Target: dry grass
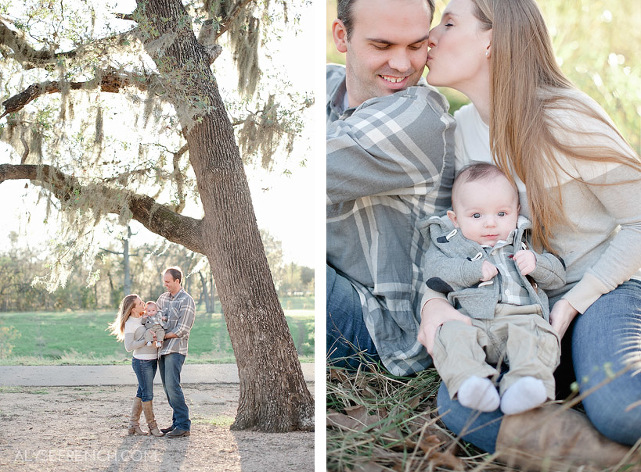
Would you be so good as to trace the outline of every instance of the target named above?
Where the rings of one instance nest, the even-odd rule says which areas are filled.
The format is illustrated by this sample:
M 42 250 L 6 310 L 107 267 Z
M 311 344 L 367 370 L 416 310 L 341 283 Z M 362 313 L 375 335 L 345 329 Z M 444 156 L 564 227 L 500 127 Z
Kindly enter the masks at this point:
M 440 382 L 439 376 L 434 369 L 429 369 L 412 377 L 393 377 L 377 364 L 364 363 L 356 372 L 334 367 L 327 370 L 327 440 L 326 447 L 328 471 L 380 472 L 387 471 L 403 472 L 424 471 L 470 471 L 503 472 L 517 470 L 494 460 L 496 456 L 484 453 L 473 446 L 455 437 L 440 421 L 436 405 L 436 395 Z M 563 403 L 564 409 L 580 403 L 581 396 Z M 566 470 L 587 471 L 587 468 L 575 468 L 566 466 L 561 467 Z M 620 471 L 638 470 L 624 467 Z
M 461 470 L 505 471 L 510 469 L 492 462 L 491 456 L 483 453 L 472 446 L 456 439 L 440 421 L 436 409 L 436 395 L 440 381 L 435 369 L 429 369 L 411 377 L 393 377 L 377 365 L 372 363 L 363 365 L 355 372 L 337 368 L 328 369 L 327 381 L 327 471 L 345 471 L 376 472 L 380 471 Z

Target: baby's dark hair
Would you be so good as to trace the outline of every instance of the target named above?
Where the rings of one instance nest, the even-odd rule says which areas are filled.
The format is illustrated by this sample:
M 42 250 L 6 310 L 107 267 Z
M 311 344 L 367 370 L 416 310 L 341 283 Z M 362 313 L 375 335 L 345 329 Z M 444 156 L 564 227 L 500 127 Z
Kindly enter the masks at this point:
M 480 180 L 487 178 L 499 176 L 503 176 L 507 178 L 505 174 L 500 168 L 493 164 L 482 162 L 475 162 L 464 167 L 457 173 L 455 181 L 456 180 L 463 178 L 465 182 Z
M 457 174 L 452 189 L 452 196 L 454 197 L 456 190 L 461 184 L 481 180 L 490 179 L 501 176 L 507 179 L 512 185 L 518 196 L 518 190 L 512 179 L 509 178 L 500 168 L 493 164 L 482 162 L 476 162 L 463 167 Z

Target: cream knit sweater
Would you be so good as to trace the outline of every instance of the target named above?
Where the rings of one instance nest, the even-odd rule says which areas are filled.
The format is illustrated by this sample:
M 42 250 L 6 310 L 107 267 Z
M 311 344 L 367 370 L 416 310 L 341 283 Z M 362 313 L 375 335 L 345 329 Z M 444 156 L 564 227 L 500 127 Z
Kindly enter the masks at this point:
M 547 292 L 551 298 L 561 295 L 576 309 L 582 313 L 603 294 L 607 293 L 631 278 L 641 279 L 641 175 L 627 166 L 596 162 L 580 161 L 564 156 L 557 156 L 569 175 L 559 175 L 564 210 L 569 220 L 568 224 L 555 229 L 555 233 L 551 241 L 554 250 L 565 262 L 567 270 L 567 284 L 563 289 Z M 457 122 L 456 141 L 457 170 L 474 161 L 492 162 L 489 143 L 489 128 L 481 119 L 476 109 L 471 104 L 463 107 L 454 114 Z M 576 134 L 559 136 L 564 142 L 584 146 L 606 146 L 619 149 L 632 157 L 635 153 L 623 140 L 599 121 L 585 116 L 580 113 L 565 110 L 557 112 L 555 119 L 571 124 L 572 128 L 577 130 Z M 521 202 L 521 212 L 530 218 L 525 186 L 517 179 Z M 605 114 L 595 102 L 582 92 L 573 91 L 572 94 Z M 588 183 L 607 183 L 610 185 L 589 185 L 571 178 L 577 177 Z

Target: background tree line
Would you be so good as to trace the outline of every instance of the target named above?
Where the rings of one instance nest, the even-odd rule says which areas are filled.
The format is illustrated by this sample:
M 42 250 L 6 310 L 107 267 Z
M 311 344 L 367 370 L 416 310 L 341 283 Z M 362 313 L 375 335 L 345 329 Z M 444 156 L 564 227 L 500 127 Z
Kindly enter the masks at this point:
M 0 252 L 0 270 L 4 280 L 0 288 L 0 311 L 46 311 L 116 309 L 125 292 L 138 293 L 144 300 L 155 300 L 164 290 L 160 274 L 167 266 L 176 265 L 182 268 L 186 275 L 184 287 L 195 298 L 199 310 L 209 313 L 218 313 L 222 311 L 214 278 L 206 258 L 179 245 L 162 241 L 133 246 L 125 239 L 104 247 L 98 254 L 91 272 L 80 265 L 69 277 L 66 284 L 50 292 L 45 282 L 50 266 L 44 251 L 20 245 L 18 234 L 12 232 L 8 248 Z M 314 292 L 314 269 L 291 262 L 287 263 L 283 260 L 282 243 L 267 232 L 261 230 L 261 234 L 279 298 L 298 296 L 311 296 Z M 129 272 L 129 289 L 125 290 L 125 280 Z M 130 269 L 125 268 L 124 260 L 127 256 Z M 128 254 L 123 251 L 126 246 Z

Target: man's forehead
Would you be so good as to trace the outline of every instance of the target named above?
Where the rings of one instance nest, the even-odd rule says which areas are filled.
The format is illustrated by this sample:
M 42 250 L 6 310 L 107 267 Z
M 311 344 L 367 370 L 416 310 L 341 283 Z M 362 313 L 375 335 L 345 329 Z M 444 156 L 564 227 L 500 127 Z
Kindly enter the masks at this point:
M 353 28 L 361 35 L 391 43 L 407 42 L 410 37 L 410 42 L 416 42 L 422 40 L 428 35 L 432 18 L 431 11 L 426 0 L 359 0 L 354 6 L 352 18 Z

